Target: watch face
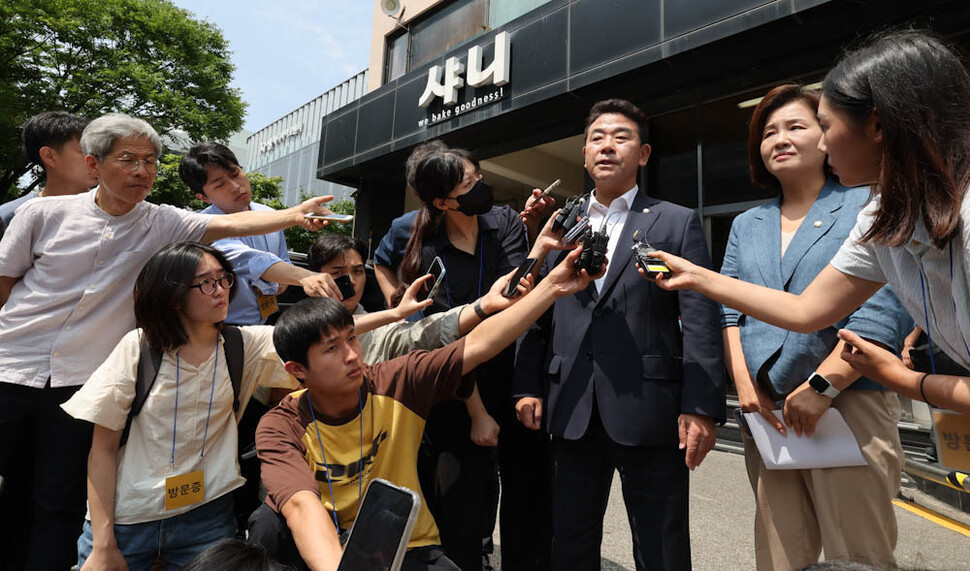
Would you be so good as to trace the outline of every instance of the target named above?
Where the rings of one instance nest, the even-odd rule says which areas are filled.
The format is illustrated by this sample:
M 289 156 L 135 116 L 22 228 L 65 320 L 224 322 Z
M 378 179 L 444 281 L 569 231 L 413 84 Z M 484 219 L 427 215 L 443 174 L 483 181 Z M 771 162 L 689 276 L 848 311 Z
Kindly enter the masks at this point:
M 831 384 L 823 377 L 817 374 L 814 374 L 810 377 L 809 382 L 810 386 L 817 392 L 821 393 L 828 389 Z

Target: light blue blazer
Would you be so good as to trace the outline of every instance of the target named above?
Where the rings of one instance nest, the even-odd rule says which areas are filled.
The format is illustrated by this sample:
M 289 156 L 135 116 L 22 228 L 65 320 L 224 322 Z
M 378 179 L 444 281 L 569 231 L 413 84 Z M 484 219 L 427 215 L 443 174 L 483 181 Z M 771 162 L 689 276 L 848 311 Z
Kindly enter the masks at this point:
M 830 179 L 826 183 L 790 243 L 785 255 L 781 256 L 781 227 L 780 198 L 742 213 L 733 221 L 721 273 L 748 282 L 797 294 L 802 292 L 828 264 L 848 236 L 869 196 L 868 188 L 847 188 Z M 752 378 L 757 379 L 762 368 L 777 393 L 785 395 L 805 381 L 831 352 L 838 342 L 837 329 L 847 328 L 865 338 L 879 342 L 898 352 L 904 338 L 914 328 L 914 323 L 889 286 L 885 286 L 864 304 L 846 318 L 831 326 L 810 334 L 791 332 L 757 320 L 725 306 L 721 307 L 722 327 L 739 326 L 745 360 Z M 850 388 L 876 390 L 883 388 L 870 379 L 860 378 Z

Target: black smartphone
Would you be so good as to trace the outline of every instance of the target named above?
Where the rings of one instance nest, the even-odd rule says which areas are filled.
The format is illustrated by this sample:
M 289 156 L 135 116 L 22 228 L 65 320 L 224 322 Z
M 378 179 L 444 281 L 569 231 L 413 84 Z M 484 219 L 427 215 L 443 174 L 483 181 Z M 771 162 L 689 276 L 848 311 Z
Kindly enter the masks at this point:
M 446 270 L 443 262 L 440 257 L 436 256 L 427 272 L 433 276 L 430 287 L 426 284 L 425 286 L 428 292 L 424 299 L 429 299 L 435 296 L 446 274 Z
M 343 274 L 333 279 L 338 287 L 341 294 L 341 301 L 345 300 L 355 295 L 355 289 L 351 277 L 347 274 Z
M 509 298 L 513 298 L 520 295 L 517 288 L 520 280 L 530 272 L 531 272 L 537 260 L 533 258 L 526 258 L 520 265 L 511 279 L 503 294 L 504 297 Z
M 420 508 L 420 497 L 410 489 L 394 485 L 384 479 L 374 479 L 369 483 L 353 524 L 338 567 L 338 571 L 368 571 L 399 570 Z

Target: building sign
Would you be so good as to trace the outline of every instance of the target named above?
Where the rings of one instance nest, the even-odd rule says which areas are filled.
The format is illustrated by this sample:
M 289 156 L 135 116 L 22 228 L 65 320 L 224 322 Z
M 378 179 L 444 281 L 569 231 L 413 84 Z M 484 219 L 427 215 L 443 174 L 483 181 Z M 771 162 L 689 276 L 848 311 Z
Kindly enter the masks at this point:
M 467 112 L 503 99 L 509 93 L 505 86 L 509 83 L 510 65 L 510 35 L 506 32 L 501 32 L 494 37 L 494 56 L 492 62 L 483 69 L 483 51 L 481 46 L 474 46 L 469 49 L 467 58 L 467 86 L 477 88 L 473 91 L 465 89 L 465 98 L 459 101 L 459 91 L 466 86 L 466 80 L 463 76 L 466 71 L 466 66 L 456 56 L 446 59 L 444 67 L 437 65 L 431 67 L 428 72 L 427 84 L 418 102 L 420 107 L 429 109 L 428 117 L 419 121 L 419 126 L 429 126 L 444 120 L 451 119 Z M 442 98 L 440 105 L 432 106 L 438 98 Z
M 259 148 L 261 154 L 272 150 L 275 146 L 283 143 L 286 139 L 297 136 L 303 132 L 303 126 L 301 123 L 274 136 L 261 144 Z

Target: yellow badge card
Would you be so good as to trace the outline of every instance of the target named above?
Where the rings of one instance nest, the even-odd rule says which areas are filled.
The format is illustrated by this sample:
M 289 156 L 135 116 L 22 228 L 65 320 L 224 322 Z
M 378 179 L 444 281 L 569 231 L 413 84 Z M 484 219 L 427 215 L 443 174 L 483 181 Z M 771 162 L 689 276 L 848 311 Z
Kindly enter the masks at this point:
M 165 509 L 170 510 L 204 501 L 204 470 L 200 470 L 184 474 L 166 478 L 165 487 Z
M 964 415 L 950 411 L 933 409 L 934 426 L 940 463 L 947 468 L 970 473 L 970 416 Z
M 258 304 L 260 311 L 261 318 L 265 319 L 277 311 L 278 307 L 277 299 L 276 295 L 258 295 Z

